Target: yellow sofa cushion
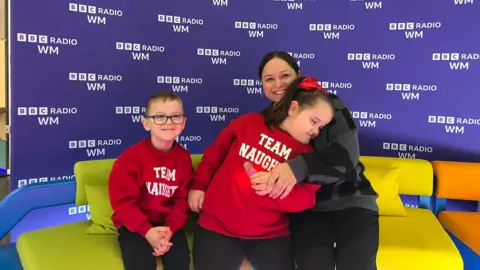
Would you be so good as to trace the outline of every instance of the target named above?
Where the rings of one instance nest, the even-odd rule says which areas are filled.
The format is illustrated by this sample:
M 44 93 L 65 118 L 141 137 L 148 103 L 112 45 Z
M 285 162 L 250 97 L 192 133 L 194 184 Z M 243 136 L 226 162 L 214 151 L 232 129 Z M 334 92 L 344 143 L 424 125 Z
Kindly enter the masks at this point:
M 84 221 L 28 232 L 20 235 L 17 241 L 17 248 L 24 270 L 94 270 L 123 269 L 123 264 L 117 238 L 119 236 L 113 235 L 88 235 L 84 233 L 92 223 L 91 221 Z M 191 249 L 193 241 L 193 234 L 187 233 L 187 238 Z M 160 257 L 157 270 L 163 270 Z M 193 270 L 193 262 L 190 267 Z
M 378 269 L 413 270 L 411 269 L 434 270 L 463 270 L 463 261 L 461 256 L 455 245 L 431 211 L 429 210 L 417 208 L 407 208 L 407 217 L 394 217 L 382 216 L 379 218 L 380 232 L 380 246 L 377 258 Z
M 476 212 L 466 212 L 446 211 L 442 211 L 438 216 L 438 218 L 443 227 L 467 246 L 477 254 L 480 256 L 480 213 Z
M 86 195 L 89 205 L 91 216 L 92 224 L 86 231 L 87 234 L 93 234 L 91 235 L 100 234 L 112 234 L 116 235 L 118 233 L 111 219 L 113 212 L 109 199 L 108 186 L 98 186 L 86 185 L 85 188 Z
M 404 205 L 399 195 L 399 177 L 402 171 L 402 167 L 394 167 L 392 168 L 386 167 L 368 166 L 365 171 L 365 175 L 370 182 L 375 191 L 378 193 L 377 204 L 379 208 L 379 216 L 399 216 L 403 217 L 407 215 Z

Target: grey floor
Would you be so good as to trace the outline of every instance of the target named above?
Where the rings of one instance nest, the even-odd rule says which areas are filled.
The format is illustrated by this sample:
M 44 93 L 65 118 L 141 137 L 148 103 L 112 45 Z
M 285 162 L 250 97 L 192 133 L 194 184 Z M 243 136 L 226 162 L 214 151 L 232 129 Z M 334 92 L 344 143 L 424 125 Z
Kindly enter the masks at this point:
M 1 178 L 0 179 L 0 202 L 9 192 L 9 182 L 10 178 L 8 177 L 3 177 Z M 8 244 L 9 242 L 9 236 L 7 235 L 4 239 L 0 239 L 0 245 Z

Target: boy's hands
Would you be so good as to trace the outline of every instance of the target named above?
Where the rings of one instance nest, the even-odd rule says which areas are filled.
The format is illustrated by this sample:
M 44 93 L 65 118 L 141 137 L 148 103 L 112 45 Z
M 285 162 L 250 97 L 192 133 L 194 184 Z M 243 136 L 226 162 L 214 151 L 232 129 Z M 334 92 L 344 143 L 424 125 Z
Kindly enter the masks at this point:
M 155 251 L 151 254 L 155 256 L 160 256 L 166 254 L 164 253 L 168 252 L 173 243 L 170 242 L 171 236 L 172 238 L 172 233 L 169 227 L 162 226 L 158 226 L 150 229 L 145 236 L 145 237 Z

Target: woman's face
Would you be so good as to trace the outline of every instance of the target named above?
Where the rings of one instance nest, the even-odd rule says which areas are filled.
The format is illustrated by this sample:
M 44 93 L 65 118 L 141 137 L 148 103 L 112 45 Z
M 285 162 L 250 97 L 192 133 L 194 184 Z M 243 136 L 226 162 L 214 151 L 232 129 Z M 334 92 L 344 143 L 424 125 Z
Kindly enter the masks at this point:
M 279 58 L 274 58 L 267 63 L 264 68 L 262 74 L 262 83 L 265 96 L 270 100 L 274 102 L 278 102 L 281 99 L 290 83 L 297 78 L 298 74 L 296 74 L 293 68 L 285 61 Z

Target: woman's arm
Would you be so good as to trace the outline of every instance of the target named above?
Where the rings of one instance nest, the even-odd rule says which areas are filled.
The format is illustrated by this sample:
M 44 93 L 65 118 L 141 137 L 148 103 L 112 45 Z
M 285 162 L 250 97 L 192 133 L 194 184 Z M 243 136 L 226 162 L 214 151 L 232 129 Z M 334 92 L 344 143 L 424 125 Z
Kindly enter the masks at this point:
M 323 132 L 328 132 L 327 143 L 323 142 L 326 138 L 319 136 L 312 141 L 316 151 L 309 153 L 302 154 L 280 165 L 272 171 L 269 180 L 258 178 L 258 183 L 266 183 L 263 190 L 256 190 L 259 195 L 269 194 L 274 198 L 281 196 L 282 199 L 287 196 L 293 186 L 298 182 L 305 182 L 326 185 L 333 183 L 341 179 L 354 170 L 359 161 L 359 155 L 358 128 L 349 110 L 339 98 L 334 95 L 330 95 L 335 109 L 334 119 Z

